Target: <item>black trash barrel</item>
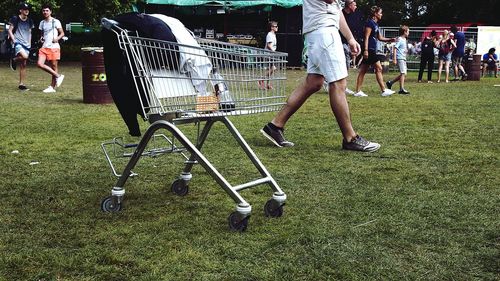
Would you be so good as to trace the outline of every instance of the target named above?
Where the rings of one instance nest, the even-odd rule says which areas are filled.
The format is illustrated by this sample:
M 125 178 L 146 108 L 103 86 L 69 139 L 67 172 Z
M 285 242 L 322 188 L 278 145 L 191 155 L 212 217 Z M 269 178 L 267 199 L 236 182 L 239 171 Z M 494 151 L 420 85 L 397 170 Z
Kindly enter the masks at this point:
M 464 57 L 465 61 L 465 70 L 467 74 L 467 80 L 478 81 L 480 80 L 481 74 L 481 55 L 476 54 L 472 56 Z

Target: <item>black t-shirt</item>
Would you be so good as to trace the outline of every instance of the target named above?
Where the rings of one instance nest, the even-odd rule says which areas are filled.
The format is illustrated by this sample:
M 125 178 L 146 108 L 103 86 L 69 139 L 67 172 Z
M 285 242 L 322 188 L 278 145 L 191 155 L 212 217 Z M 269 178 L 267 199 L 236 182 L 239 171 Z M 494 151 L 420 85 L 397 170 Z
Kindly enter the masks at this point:
M 365 21 L 362 13 L 358 10 L 354 12 L 349 14 L 345 13 L 344 8 L 342 11 L 353 36 L 357 42 L 361 44 L 363 40 L 364 24 Z M 342 43 L 347 43 L 347 41 L 345 37 L 341 34 Z
M 432 38 L 426 37 L 425 38 L 422 42 L 421 47 L 421 54 L 427 56 L 433 56 L 434 54 L 434 43 Z

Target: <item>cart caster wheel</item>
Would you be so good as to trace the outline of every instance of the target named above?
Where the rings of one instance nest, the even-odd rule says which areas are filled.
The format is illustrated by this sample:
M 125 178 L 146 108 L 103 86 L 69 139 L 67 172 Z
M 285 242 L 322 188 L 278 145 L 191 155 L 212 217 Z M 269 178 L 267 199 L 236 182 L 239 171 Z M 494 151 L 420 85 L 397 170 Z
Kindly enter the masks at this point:
M 230 229 L 234 231 L 243 232 L 247 229 L 249 218 L 249 216 L 246 217 L 242 219 L 241 218 L 239 213 L 235 211 L 236 212 L 231 213 L 228 219 Z
M 122 207 L 122 203 L 118 203 L 114 205 L 113 204 L 112 196 L 110 196 L 105 198 L 104 198 L 101 203 L 101 210 L 104 212 L 117 212 L 121 211 Z
M 271 199 L 267 201 L 264 207 L 264 210 L 266 217 L 281 217 L 283 214 L 283 205 L 278 205 L 278 204 L 275 200 Z
M 172 183 L 171 188 L 172 192 L 176 194 L 176 195 L 183 196 L 187 195 L 189 191 L 189 187 L 185 181 L 181 179 L 177 179 Z

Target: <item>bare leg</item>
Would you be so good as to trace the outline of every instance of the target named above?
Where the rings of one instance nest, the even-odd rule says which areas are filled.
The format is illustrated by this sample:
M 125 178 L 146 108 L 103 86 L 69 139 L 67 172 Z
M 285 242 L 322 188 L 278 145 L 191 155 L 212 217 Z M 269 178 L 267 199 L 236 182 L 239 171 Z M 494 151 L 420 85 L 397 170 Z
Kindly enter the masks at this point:
M 25 79 L 26 81 L 27 71 L 27 62 L 29 54 L 29 53 L 22 51 L 19 53 L 20 57 L 20 74 L 19 85 L 24 85 Z
M 274 72 L 275 72 L 276 68 L 273 64 L 268 71 L 268 74 L 267 72 L 266 76 L 268 80 L 267 79 L 267 83 L 266 87 L 269 89 L 272 89 L 272 86 L 270 82 L 270 78 Z
M 360 56 L 357 63 L 358 69 L 362 63 L 363 59 L 363 56 Z
M 335 117 L 341 131 L 344 139 L 349 142 L 356 137 L 356 133 L 352 127 L 352 123 L 350 117 L 349 107 L 347 101 L 346 95 L 344 94 L 346 87 L 347 82 L 345 78 L 343 79 L 329 84 L 329 88 L 330 104 Z
M 383 79 L 383 75 L 382 70 L 383 72 L 382 66 L 380 62 L 380 61 L 376 63 L 375 62 L 374 68 L 375 66 L 375 70 L 376 78 L 377 82 L 382 92 L 383 91 L 385 90 L 385 85 Z
M 304 82 L 297 87 L 292 93 L 288 99 L 285 105 L 281 110 L 274 118 L 272 122 L 275 126 L 283 128 L 289 119 L 304 103 L 312 94 L 320 90 L 323 84 L 324 79 L 323 76 L 315 74 L 308 74 Z
M 365 64 L 361 64 L 361 65 L 359 68 L 359 72 L 357 77 L 356 88 L 355 92 L 359 92 L 363 83 L 365 75 L 367 71 L 369 66 Z
M 24 85 L 24 82 L 26 78 L 26 73 L 27 73 L 26 69 L 28 56 L 28 53 L 23 50 L 21 50 L 18 54 L 14 59 L 14 60 L 19 66 L 20 67 L 19 72 L 19 85 Z
M 392 83 L 396 83 L 394 82 L 400 81 L 401 84 L 400 78 L 401 79 L 402 78 L 402 74 L 400 74 L 392 80 L 389 81 Z
M 450 64 L 450 63 L 451 62 L 447 61 L 445 63 L 445 67 L 446 81 L 448 84 L 449 80 Z
M 37 62 L 37 66 L 41 69 L 50 74 L 53 76 L 58 77 L 59 75 L 58 73 L 54 71 L 51 67 L 45 64 L 46 60 L 46 55 L 42 53 L 39 53 L 39 57 Z
M 19 85 L 24 85 L 26 79 L 27 73 L 27 61 L 23 59 L 19 64 L 20 68 Z
M 51 85 L 54 89 L 56 86 L 56 78 L 59 77 L 58 70 L 58 60 L 49 60 L 50 66 L 54 71 L 56 75 L 52 75 Z
M 442 70 L 444 61 L 443 60 L 439 60 L 438 73 L 438 77 L 437 81 L 438 83 L 440 82 Z

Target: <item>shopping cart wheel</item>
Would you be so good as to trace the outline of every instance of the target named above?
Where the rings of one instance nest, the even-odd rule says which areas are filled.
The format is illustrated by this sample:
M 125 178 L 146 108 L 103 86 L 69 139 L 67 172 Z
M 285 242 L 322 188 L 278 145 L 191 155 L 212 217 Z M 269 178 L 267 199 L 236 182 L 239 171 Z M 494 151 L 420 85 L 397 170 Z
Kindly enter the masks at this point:
M 267 201 L 264 207 L 264 210 L 266 217 L 281 217 L 283 214 L 283 205 L 278 205 L 280 204 L 276 201 L 272 199 L 271 199 Z
M 189 187 L 185 180 L 181 179 L 177 179 L 172 183 L 171 188 L 172 192 L 180 196 L 184 196 L 188 194 L 189 188 Z
M 113 196 L 109 196 L 109 197 L 104 198 L 101 203 L 101 210 L 105 212 L 117 212 L 121 211 L 122 207 L 122 204 L 120 203 L 113 204 L 113 199 L 112 201 Z
M 231 213 L 228 219 L 230 229 L 234 231 L 244 232 L 247 228 L 248 224 L 248 221 L 250 216 L 246 216 L 246 217 L 242 219 L 241 216 L 241 214 L 235 211 L 236 212 Z

